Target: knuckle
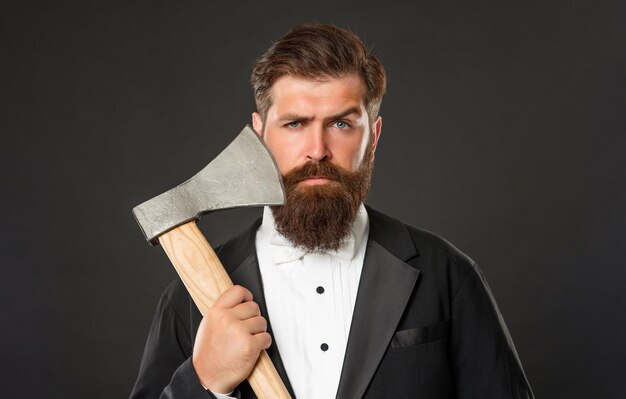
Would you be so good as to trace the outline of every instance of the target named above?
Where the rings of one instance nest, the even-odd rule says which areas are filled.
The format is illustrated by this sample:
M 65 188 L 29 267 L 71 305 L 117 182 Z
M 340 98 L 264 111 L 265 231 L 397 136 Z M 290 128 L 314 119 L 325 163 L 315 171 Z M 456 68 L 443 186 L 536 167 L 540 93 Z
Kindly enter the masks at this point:
M 252 295 L 250 291 L 246 288 L 240 285 L 237 285 L 237 291 L 242 297 L 246 297 L 247 296 L 252 297 Z
M 266 332 L 264 333 L 263 334 L 263 349 L 266 349 L 270 347 L 272 342 L 272 338 L 270 334 Z
M 236 285 L 234 285 L 222 293 L 222 296 L 231 296 L 238 295 L 240 291 L 240 286 Z
M 240 294 L 245 293 L 246 289 L 243 286 L 239 285 L 234 285 L 232 289 L 237 293 Z
M 267 321 L 264 317 L 260 316 L 258 316 L 258 320 L 261 327 L 263 331 L 266 331 L 267 329 Z

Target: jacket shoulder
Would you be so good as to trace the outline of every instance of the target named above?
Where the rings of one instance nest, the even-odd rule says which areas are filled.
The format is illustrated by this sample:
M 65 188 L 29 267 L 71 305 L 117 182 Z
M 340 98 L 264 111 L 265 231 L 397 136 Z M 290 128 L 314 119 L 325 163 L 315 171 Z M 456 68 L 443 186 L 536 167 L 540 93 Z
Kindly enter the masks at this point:
M 420 271 L 422 278 L 431 279 L 438 285 L 443 285 L 454 291 L 470 273 L 476 273 L 478 269 L 476 262 L 449 241 L 436 233 L 411 225 L 372 209 L 368 207 L 368 213 L 370 217 L 370 227 L 371 237 L 379 242 L 392 253 Z
M 454 262 L 472 267 L 475 263 L 471 258 L 460 250 L 446 239 L 439 235 L 430 231 L 409 224 L 368 207 L 368 214 L 370 218 L 371 230 L 374 239 L 379 241 L 392 252 L 402 252 L 401 248 L 405 248 L 410 247 L 409 240 L 412 245 L 416 255 L 420 257 L 436 258 L 441 260 L 448 259 Z
M 451 262 L 467 267 L 472 267 L 476 264 L 473 259 L 459 249 L 448 240 L 437 234 L 411 225 L 405 224 L 408 231 L 421 256 L 428 256 L 428 257 L 442 260 L 446 259 Z

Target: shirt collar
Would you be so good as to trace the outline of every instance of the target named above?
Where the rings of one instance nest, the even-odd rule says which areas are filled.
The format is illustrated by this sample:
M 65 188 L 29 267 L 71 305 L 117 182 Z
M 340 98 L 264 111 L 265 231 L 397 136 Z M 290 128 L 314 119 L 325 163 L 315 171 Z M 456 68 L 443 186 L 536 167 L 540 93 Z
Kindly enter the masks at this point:
M 290 241 L 276 230 L 274 218 L 270 208 L 265 206 L 263 214 L 263 220 L 260 228 L 260 232 L 269 238 L 269 244 L 271 251 L 272 259 L 275 264 L 290 262 L 301 258 L 310 252 L 307 250 L 293 246 Z M 349 262 L 356 255 L 365 236 L 368 224 L 368 218 L 367 211 L 361 202 L 355 220 L 352 225 L 350 234 L 344 241 L 341 247 L 336 251 L 322 252 Z

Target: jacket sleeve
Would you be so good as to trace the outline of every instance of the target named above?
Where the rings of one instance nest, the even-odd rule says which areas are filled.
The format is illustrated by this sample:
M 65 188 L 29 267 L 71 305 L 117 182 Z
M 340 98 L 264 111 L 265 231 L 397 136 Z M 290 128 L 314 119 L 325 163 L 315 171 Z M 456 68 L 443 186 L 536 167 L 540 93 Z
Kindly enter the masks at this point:
M 464 399 L 498 398 L 503 399 L 534 399 L 533 394 L 525 375 L 510 335 L 485 279 L 477 264 L 472 268 L 457 291 L 452 301 L 451 351 L 457 398 Z
M 130 396 L 131 399 L 160 399 L 215 398 L 212 394 L 203 388 L 194 370 L 191 359 L 192 345 L 190 335 L 171 303 L 166 292 L 161 298 L 156 310 L 144 350 L 137 380 Z

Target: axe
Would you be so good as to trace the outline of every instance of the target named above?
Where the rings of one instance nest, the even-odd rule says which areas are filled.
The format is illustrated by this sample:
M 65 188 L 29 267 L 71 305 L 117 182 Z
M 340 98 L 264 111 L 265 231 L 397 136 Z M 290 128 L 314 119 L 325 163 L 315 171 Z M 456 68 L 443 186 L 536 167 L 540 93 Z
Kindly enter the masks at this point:
M 285 198 L 281 175 L 273 158 L 262 140 L 247 124 L 233 142 L 202 170 L 184 183 L 134 208 L 133 213 L 147 240 L 154 245 L 160 243 L 201 313 L 205 315 L 220 294 L 233 285 L 231 280 L 211 247 L 196 225 L 196 220 L 206 213 L 231 208 L 270 205 L 283 205 Z M 259 399 L 288 399 L 290 396 L 265 350 L 263 349 L 248 380 Z

